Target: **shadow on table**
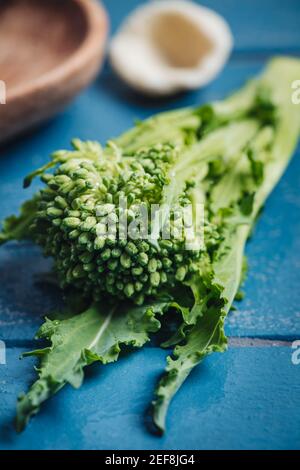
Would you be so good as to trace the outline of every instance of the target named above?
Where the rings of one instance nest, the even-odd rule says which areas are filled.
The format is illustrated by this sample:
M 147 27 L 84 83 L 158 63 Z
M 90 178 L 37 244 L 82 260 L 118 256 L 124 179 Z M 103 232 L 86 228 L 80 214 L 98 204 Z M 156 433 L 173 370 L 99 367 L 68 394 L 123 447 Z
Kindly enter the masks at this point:
M 1 308 L 0 319 L 2 323 L 2 329 L 1 333 L 4 338 L 8 339 L 5 329 L 20 325 L 36 324 L 37 329 L 39 327 L 45 315 L 56 309 L 61 308 L 62 304 L 62 295 L 59 287 L 50 282 L 51 262 L 43 257 L 39 249 L 26 242 L 19 243 L 11 242 L 0 250 L 0 304 Z M 23 328 L 23 337 L 13 339 L 31 340 Z M 9 333 L 9 339 L 12 339 Z
M 136 91 L 120 79 L 113 71 L 110 65 L 107 62 L 104 69 L 98 78 L 96 84 L 103 90 L 114 98 L 126 103 L 131 107 L 135 107 L 153 110 L 153 112 L 160 112 L 164 109 L 176 109 L 181 107 L 188 106 L 195 102 L 194 98 L 197 94 L 197 103 L 199 100 L 199 90 L 195 91 L 183 92 L 175 94 L 176 95 L 158 97 L 145 95 Z

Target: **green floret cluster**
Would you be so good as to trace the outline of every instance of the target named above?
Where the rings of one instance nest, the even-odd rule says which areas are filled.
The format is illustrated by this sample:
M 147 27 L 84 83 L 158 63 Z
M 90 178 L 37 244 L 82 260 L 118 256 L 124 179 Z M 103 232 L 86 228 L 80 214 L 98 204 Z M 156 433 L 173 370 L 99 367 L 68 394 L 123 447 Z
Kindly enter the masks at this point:
M 165 287 L 174 287 L 177 281 L 183 281 L 188 273 L 197 269 L 194 263 L 200 257 L 200 251 L 186 251 L 184 234 L 175 239 L 159 239 L 156 244 L 137 237 L 126 237 L 122 230 L 136 218 L 143 205 L 151 212 L 151 204 L 160 204 L 164 187 L 169 183 L 169 171 L 177 156 L 178 150 L 170 144 L 158 145 L 143 149 L 132 155 L 121 155 L 120 151 L 114 144 L 107 148 L 105 156 L 101 147 L 95 144 L 74 141 L 74 152 L 59 152 L 53 156 L 56 167 L 54 173 L 44 173 L 41 177 L 46 186 L 38 195 L 38 210 L 30 228 L 31 238 L 43 248 L 45 255 L 53 257 L 56 271 L 62 287 L 73 286 L 97 300 L 108 294 L 122 299 L 129 298 L 139 305 L 143 304 L 146 297 L 155 295 Z M 188 193 L 193 184 L 189 181 L 179 196 L 177 206 L 170 215 L 171 223 L 176 226 L 176 214 L 179 208 L 191 203 Z M 126 209 L 119 203 L 126 200 Z M 122 220 L 124 225 L 118 223 Z

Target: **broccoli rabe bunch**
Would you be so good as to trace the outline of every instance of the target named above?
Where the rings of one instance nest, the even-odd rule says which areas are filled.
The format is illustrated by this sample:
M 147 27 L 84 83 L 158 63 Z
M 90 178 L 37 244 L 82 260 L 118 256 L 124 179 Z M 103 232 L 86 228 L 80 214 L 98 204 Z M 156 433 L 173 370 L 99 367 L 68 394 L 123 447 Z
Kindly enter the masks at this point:
M 53 153 L 51 162 L 25 179 L 25 186 L 29 185 L 35 176 L 40 176 L 46 186 L 27 205 L 27 213 L 19 219 L 13 217 L 6 222 L 0 240 L 29 238 L 42 247 L 44 254 L 53 258 L 55 272 L 62 288 L 74 287 L 87 298 L 97 301 L 106 296 L 121 299 L 129 299 L 138 305 L 143 305 L 148 298 L 175 291 L 177 284 L 187 283 L 193 275 L 201 270 L 202 262 L 213 261 L 215 252 L 223 239 L 228 217 L 224 217 L 239 200 L 242 194 L 221 193 L 221 206 L 213 197 L 215 184 L 233 167 L 240 164 L 241 155 L 249 152 L 250 142 L 262 127 L 269 127 L 275 107 L 265 98 L 258 100 L 262 92 L 252 87 L 241 95 L 234 96 L 222 104 L 166 113 L 140 124 L 114 141 L 109 141 L 105 148 L 96 142 L 73 140 L 73 150 Z M 201 204 L 206 212 L 198 225 L 197 208 Z M 243 164 L 246 173 L 250 170 L 248 158 Z M 252 181 L 246 193 L 251 202 Z M 194 233 L 194 244 L 186 235 Z M 262 164 L 252 159 L 252 166 Z M 187 222 L 185 216 L 188 211 L 191 220 Z M 219 211 L 226 206 L 226 212 Z
M 196 108 L 164 113 L 141 123 L 104 147 L 92 142 L 73 141 L 73 151 L 61 151 L 54 154 L 50 163 L 25 179 L 26 187 L 36 175 L 41 177 L 46 186 L 23 205 L 20 216 L 7 218 L 0 233 L 0 244 L 10 240 L 31 239 L 43 248 L 44 253 L 54 259 L 54 267 L 61 286 L 72 288 L 66 290 L 66 311 L 46 320 L 36 337 L 50 341 L 45 348 L 27 354 L 39 357 L 38 379 L 18 402 L 17 429 L 21 431 L 43 402 L 68 383 L 77 388 L 83 382 L 83 367 L 97 361 L 106 364 L 117 360 L 123 346 L 142 347 L 163 324 L 166 338 L 163 347 L 174 347 L 173 354 L 168 358 L 166 373 L 157 386 L 152 412 L 156 428 L 163 433 L 170 402 L 193 368 L 209 354 L 226 350 L 227 342 L 224 332 L 224 322 L 235 298 L 240 297 L 239 289 L 245 274 L 244 248 L 257 217 L 268 196 L 283 173 L 297 144 L 300 130 L 300 116 L 298 108 L 291 101 L 290 86 L 300 75 L 299 60 L 280 58 L 270 63 L 263 75 L 224 101 Z M 186 224 L 182 224 L 182 216 L 188 208 L 193 214 Z M 203 208 L 202 218 L 197 219 L 198 204 Z M 194 231 L 195 241 L 189 237 Z
M 173 288 L 177 282 L 181 282 L 190 274 L 197 270 L 197 262 L 201 255 L 201 250 L 187 250 L 184 230 L 176 231 L 176 219 L 182 224 L 182 214 L 180 210 L 192 203 L 191 196 L 195 184 L 190 180 L 184 181 L 179 192 L 171 191 L 172 199 L 167 221 L 169 225 L 168 237 L 164 239 L 159 229 L 155 237 L 150 235 L 154 223 L 153 214 L 159 215 L 159 208 L 164 196 L 164 189 L 172 186 L 171 182 L 172 168 L 178 160 L 179 149 L 172 144 L 159 144 L 144 148 L 131 154 L 123 154 L 121 149 L 111 143 L 104 152 L 99 144 L 73 141 L 74 152 L 57 152 L 53 157 L 54 173 L 42 172 L 41 179 L 47 185 L 36 197 L 37 210 L 29 227 L 29 237 L 42 247 L 45 255 L 50 256 L 54 259 L 54 266 L 62 287 L 73 286 L 97 300 L 108 294 L 122 299 L 129 298 L 139 305 L 143 304 L 146 297 L 155 295 L 164 289 Z M 135 226 L 134 221 L 145 214 L 143 221 L 145 226 Z M 209 233 L 217 238 L 218 234 L 212 232 L 212 227 L 207 227 Z

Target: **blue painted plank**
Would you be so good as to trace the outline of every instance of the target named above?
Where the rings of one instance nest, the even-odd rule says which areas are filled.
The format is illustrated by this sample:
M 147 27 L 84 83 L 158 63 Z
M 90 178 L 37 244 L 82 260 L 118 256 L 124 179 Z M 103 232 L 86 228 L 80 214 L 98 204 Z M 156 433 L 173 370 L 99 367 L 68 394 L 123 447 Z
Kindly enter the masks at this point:
M 272 348 L 257 348 L 233 348 L 223 355 L 212 355 L 193 373 L 176 397 L 171 407 L 167 433 L 162 439 L 152 435 L 147 431 L 144 422 L 145 411 L 152 398 L 153 388 L 164 365 L 165 353 L 159 349 L 145 349 L 122 359 L 118 363 L 103 367 L 91 367 L 84 386 L 78 392 L 68 386 L 49 402 L 31 423 L 25 433 L 19 436 L 15 434 L 11 423 L 14 415 L 16 395 L 30 383 L 33 377 L 32 368 L 33 360 L 18 361 L 19 349 L 8 350 L 7 366 L 0 366 L 0 449 L 192 449 L 300 449 L 300 415 L 294 412 L 300 407 L 300 366 L 293 365 L 291 359 L 292 350 L 288 347 Z
M 196 2 L 202 5 L 213 9 L 225 17 L 231 27 L 235 41 L 235 52 L 254 52 L 271 51 L 284 52 L 288 50 L 295 51 L 300 51 L 300 4 L 298 0 L 250 0 L 196 0 Z M 111 19 L 111 29 L 113 34 L 126 15 L 136 7 L 143 3 L 147 3 L 147 0 L 127 0 L 125 3 L 118 0 L 104 0 L 103 2 L 109 12 Z
M 12 242 L 6 249 L 1 249 L 0 260 L 0 339 L 13 341 L 13 344 L 21 344 L 25 340 L 31 340 L 35 335 L 45 316 L 48 315 L 62 305 L 61 292 L 56 288 L 43 281 L 43 275 L 48 276 L 51 269 L 51 262 L 43 258 L 38 248 L 33 247 L 28 243 L 17 244 Z
M 0 366 L 0 448 L 29 449 L 145 448 L 149 449 L 208 448 L 300 448 L 300 420 L 295 410 L 299 409 L 299 367 L 292 366 L 290 348 L 233 348 L 228 353 L 211 357 L 197 370 L 176 397 L 171 409 L 168 434 L 162 439 L 155 438 L 146 431 L 142 418 L 158 376 L 164 367 L 165 353 L 155 348 L 147 348 L 104 369 L 96 367 L 90 369 L 85 386 L 77 393 L 69 387 L 50 402 L 22 436 L 16 436 L 11 427 L 16 395 L 33 380 L 33 360 L 17 361 L 24 347 L 23 343 L 22 349 L 8 348 L 8 366 Z M 233 30 L 235 38 L 235 53 L 225 70 L 213 84 L 203 90 L 166 100 L 146 100 L 134 94 L 115 77 L 108 66 L 98 81 L 84 93 L 58 118 L 52 121 L 38 132 L 0 150 L 0 219 L 15 211 L 23 200 L 38 187 L 38 182 L 26 194 L 21 188 L 22 177 L 45 161 L 49 152 L 68 145 L 71 138 L 77 136 L 104 141 L 128 128 L 135 118 L 145 118 L 156 112 L 218 99 L 238 87 L 260 69 L 266 57 L 275 51 L 300 51 L 300 5 L 298 0 L 245 0 L 237 5 L 236 0 L 200 1 L 225 15 Z M 239 306 L 240 313 L 231 315 L 227 325 L 228 334 L 236 336 L 300 337 L 299 238 L 300 203 L 298 194 L 300 153 L 270 199 L 248 249 L 250 269 L 245 289 L 248 297 Z M 60 296 L 57 291 L 36 285 L 37 274 L 50 268 L 50 261 L 43 260 L 38 250 L 27 244 L 12 244 L 0 249 L 0 337 L 15 345 L 31 340 L 40 323 L 42 315 L 59 303 Z M 115 30 L 126 13 L 141 2 L 137 0 L 105 0 Z

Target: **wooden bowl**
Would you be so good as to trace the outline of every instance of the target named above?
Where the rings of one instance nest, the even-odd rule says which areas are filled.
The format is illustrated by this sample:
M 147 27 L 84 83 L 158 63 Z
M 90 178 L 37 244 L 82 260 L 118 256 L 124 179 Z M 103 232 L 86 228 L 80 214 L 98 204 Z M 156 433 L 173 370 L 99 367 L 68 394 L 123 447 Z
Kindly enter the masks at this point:
M 0 104 L 0 142 L 5 141 L 49 118 L 59 111 L 81 90 L 88 85 L 97 73 L 102 62 L 103 58 L 108 26 L 107 16 L 102 6 L 95 0 L 1 0 L 0 5 L 0 74 L 2 101 L 4 101 L 3 92 L 6 87 L 6 104 Z

